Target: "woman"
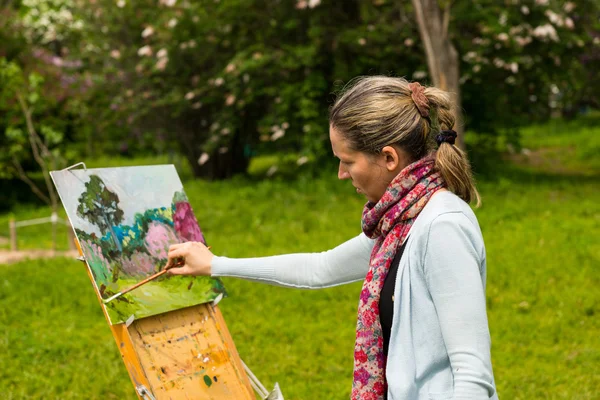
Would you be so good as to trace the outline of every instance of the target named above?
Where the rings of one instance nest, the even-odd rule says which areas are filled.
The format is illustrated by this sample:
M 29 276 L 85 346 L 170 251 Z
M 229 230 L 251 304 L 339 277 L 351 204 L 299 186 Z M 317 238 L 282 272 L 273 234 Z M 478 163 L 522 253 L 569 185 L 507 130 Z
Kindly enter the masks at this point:
M 327 252 L 244 259 L 233 259 L 215 256 L 200 243 L 179 244 L 170 247 L 169 260 L 185 258 L 185 266 L 171 270 L 172 274 L 232 276 L 297 288 L 321 288 L 362 280 L 363 288 L 359 300 L 352 399 L 497 399 L 491 364 L 490 341 L 486 312 L 485 291 L 486 264 L 484 242 L 476 219 L 467 202 L 480 202 L 465 155 L 454 145 L 456 133 L 451 130 L 455 122 L 449 95 L 437 88 L 425 88 L 418 83 L 390 77 L 364 77 L 357 80 L 337 99 L 330 112 L 330 137 L 334 155 L 340 160 L 338 178 L 351 180 L 354 187 L 367 198 L 362 219 L 363 233 Z

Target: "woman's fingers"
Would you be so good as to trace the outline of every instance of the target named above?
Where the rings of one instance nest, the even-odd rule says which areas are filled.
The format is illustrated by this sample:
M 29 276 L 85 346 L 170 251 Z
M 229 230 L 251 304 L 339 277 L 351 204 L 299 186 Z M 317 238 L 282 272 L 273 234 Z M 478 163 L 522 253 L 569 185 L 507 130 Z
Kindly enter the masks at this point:
M 189 275 L 193 273 L 193 271 L 189 266 L 184 264 L 182 267 L 175 268 L 171 268 L 168 270 L 168 274 L 175 275 Z
M 185 259 L 186 255 L 187 255 L 189 250 L 185 247 L 180 245 L 176 245 L 180 247 L 173 249 L 174 245 L 169 248 L 168 257 L 168 261 L 165 268 L 169 268 L 171 266 L 176 264 L 178 258 L 182 258 Z
M 202 242 L 187 242 L 185 243 L 170 246 L 168 254 L 168 261 L 166 267 L 172 275 L 211 275 L 211 268 L 210 264 L 214 255 L 209 251 L 210 247 L 206 247 Z M 181 265 L 177 265 L 177 261 L 180 261 Z

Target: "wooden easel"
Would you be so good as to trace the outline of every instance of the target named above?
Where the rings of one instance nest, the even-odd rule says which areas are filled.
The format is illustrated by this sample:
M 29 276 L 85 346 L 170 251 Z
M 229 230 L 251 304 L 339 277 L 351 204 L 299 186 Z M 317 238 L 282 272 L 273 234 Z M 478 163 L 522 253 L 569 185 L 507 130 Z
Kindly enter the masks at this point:
M 256 400 L 253 391 L 236 348 L 220 311 L 216 305 L 208 303 L 189 307 L 125 323 L 110 325 L 110 320 L 104 308 L 102 308 L 139 399 L 147 400 L 180 399 L 235 400 Z M 85 262 L 81 249 L 76 241 L 80 256 L 80 260 Z M 85 268 L 93 285 L 94 281 L 89 268 Z M 102 306 L 102 300 L 96 290 L 98 300 Z

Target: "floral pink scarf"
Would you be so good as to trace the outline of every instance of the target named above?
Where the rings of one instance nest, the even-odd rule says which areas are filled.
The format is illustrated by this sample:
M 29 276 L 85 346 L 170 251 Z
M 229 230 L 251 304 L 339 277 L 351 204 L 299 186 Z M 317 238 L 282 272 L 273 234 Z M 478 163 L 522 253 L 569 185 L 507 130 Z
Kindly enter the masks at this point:
M 376 203 L 367 203 L 363 211 L 362 224 L 364 233 L 369 237 L 376 240 L 370 259 L 370 267 L 363 284 L 359 302 L 356 340 L 354 359 L 354 378 L 351 399 L 356 400 L 378 400 L 383 399 L 387 390 L 385 375 L 386 360 L 383 350 L 383 338 L 379 315 L 380 293 L 392 262 L 398 249 L 404 241 L 414 221 L 433 194 L 445 186 L 442 177 L 434 169 L 434 157 L 426 157 L 406 167 L 392 180 L 382 198 Z

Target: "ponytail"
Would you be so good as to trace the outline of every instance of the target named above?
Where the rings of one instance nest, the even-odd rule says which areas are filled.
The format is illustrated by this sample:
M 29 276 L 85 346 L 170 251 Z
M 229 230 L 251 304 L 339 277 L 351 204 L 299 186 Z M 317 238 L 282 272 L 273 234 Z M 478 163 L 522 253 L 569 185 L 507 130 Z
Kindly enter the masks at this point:
M 468 203 L 474 202 L 476 207 L 481 206 L 481 198 L 475 186 L 470 164 L 466 157 L 466 154 L 459 148 L 448 142 L 440 142 L 439 148 L 436 153 L 435 162 L 435 166 L 445 180 L 449 190 Z
M 468 203 L 474 202 L 476 207 L 481 206 L 481 198 L 475 186 L 470 164 L 464 151 L 454 145 L 457 134 L 452 130 L 456 121 L 455 117 L 456 113 L 455 105 L 451 100 L 449 93 L 434 87 L 429 87 L 425 91 L 430 107 L 430 124 L 432 129 L 430 134 L 431 146 L 435 146 L 436 141 L 438 147 L 435 157 L 435 166 L 444 179 L 449 190 Z

